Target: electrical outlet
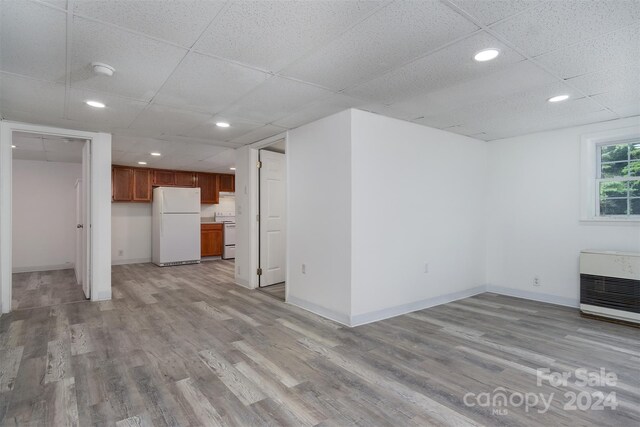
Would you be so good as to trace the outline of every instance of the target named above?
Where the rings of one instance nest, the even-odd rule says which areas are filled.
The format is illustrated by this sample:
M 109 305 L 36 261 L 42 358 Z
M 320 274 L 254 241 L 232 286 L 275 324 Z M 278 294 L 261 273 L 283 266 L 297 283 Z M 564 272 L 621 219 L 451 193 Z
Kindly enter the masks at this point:
M 306 274 L 306 264 L 303 263 L 301 266 L 301 270 L 302 274 Z
M 122 249 L 119 249 L 118 252 L 118 256 L 123 256 L 124 252 Z
M 539 276 L 535 276 L 533 279 L 533 286 L 539 287 L 540 285 L 540 281 L 541 283 Z
M 424 273 L 429 273 L 429 267 L 428 263 L 425 263 L 424 266 Z

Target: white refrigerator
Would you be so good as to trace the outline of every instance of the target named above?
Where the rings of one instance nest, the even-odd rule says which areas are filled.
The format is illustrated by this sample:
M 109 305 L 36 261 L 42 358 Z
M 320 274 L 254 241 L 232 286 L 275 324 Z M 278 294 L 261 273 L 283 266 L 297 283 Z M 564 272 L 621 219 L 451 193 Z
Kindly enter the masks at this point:
M 200 188 L 192 188 L 156 187 L 153 191 L 152 262 L 159 266 L 166 266 L 199 263 L 201 258 L 200 235 L 201 216 L 200 211 Z

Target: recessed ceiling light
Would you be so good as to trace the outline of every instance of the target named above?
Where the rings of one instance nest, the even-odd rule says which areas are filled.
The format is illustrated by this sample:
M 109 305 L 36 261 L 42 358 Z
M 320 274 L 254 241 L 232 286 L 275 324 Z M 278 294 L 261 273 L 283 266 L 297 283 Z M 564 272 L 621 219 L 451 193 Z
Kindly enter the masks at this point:
M 109 77 L 113 75 L 115 71 L 115 68 L 107 64 L 96 62 L 92 62 L 94 63 L 91 63 L 92 68 L 95 74 L 107 76 Z
M 97 101 L 89 100 L 85 102 L 88 105 L 95 108 L 105 108 L 105 104 L 104 103 Z
M 235 171 L 237 169 L 234 167 L 230 167 L 230 171 L 231 170 Z
M 11 148 L 16 148 L 16 145 L 11 145 Z
M 161 153 L 157 152 L 151 152 L 150 155 L 155 156 L 161 156 Z
M 217 121 L 216 126 L 224 128 L 228 128 L 230 126 L 229 123 L 225 122 L 218 122 Z
M 492 48 L 488 48 L 490 49 L 484 49 L 480 51 L 479 51 L 475 54 L 474 59 L 479 62 L 484 62 L 492 60 L 499 56 L 500 52 L 498 49 Z
M 145 165 L 148 163 L 144 161 L 139 161 L 138 164 L 141 165 Z
M 567 100 L 569 97 L 569 95 L 563 94 L 564 95 L 560 95 L 554 96 L 548 99 L 548 102 L 555 103 L 555 102 L 559 102 Z

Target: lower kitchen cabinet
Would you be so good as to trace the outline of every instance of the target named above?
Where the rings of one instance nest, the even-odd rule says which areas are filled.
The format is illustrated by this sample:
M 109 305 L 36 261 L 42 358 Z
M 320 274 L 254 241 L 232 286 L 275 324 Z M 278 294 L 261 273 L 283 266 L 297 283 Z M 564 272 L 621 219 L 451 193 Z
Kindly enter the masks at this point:
M 201 224 L 201 257 L 212 256 L 222 256 L 223 252 L 223 223 L 210 223 L 208 224 Z

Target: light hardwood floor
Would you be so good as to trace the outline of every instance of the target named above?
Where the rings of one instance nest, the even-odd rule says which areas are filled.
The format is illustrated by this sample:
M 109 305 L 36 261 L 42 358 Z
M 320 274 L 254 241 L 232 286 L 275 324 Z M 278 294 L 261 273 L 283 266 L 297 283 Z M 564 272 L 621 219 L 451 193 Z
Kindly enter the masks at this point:
M 75 273 L 74 269 L 67 269 L 63 270 L 48 271 L 38 272 L 18 273 L 12 274 L 12 310 L 16 310 L 29 308 L 44 307 L 86 300 L 81 285 L 77 284 Z
M 278 299 L 282 301 L 285 301 L 285 283 L 278 283 L 280 284 L 276 284 L 260 288 L 258 289 L 261 291 Z
M 430 425 L 637 425 L 640 421 L 640 330 L 578 317 L 577 310 L 490 294 L 485 294 L 356 328 L 345 327 L 279 301 L 267 295 L 232 284 L 233 262 L 223 261 L 183 267 L 160 268 L 147 264 L 113 267 L 113 300 L 99 303 L 84 302 L 15 311 L 0 318 L 0 424 L 29 426 L 94 425 L 140 426 L 157 425 L 202 426 L 225 425 L 345 425 L 379 426 Z M 464 405 L 466 393 L 492 392 L 499 386 L 510 392 L 556 394 L 549 410 L 541 415 L 535 408 L 509 406 L 507 415 L 492 414 L 491 408 Z M 603 368 L 618 375 L 617 387 L 589 387 L 536 385 L 536 369 L 546 367 L 559 372 L 583 367 L 593 371 Z M 616 391 L 618 409 L 599 411 L 564 411 L 564 392 Z

